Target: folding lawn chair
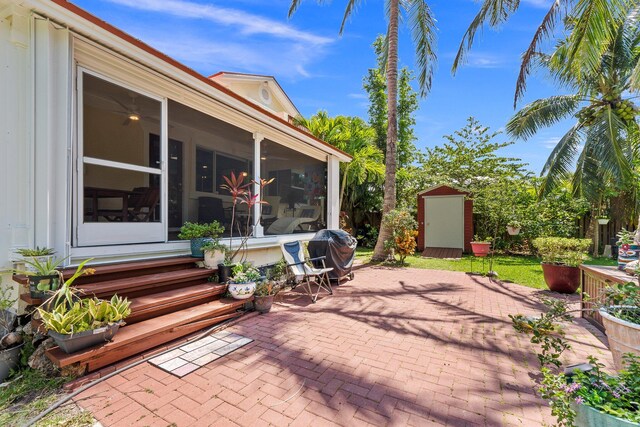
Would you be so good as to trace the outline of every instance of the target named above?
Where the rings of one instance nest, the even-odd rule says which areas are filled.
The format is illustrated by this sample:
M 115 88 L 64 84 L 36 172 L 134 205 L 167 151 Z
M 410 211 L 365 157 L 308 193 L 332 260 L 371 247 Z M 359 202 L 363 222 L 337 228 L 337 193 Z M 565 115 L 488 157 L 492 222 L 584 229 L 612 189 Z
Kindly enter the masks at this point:
M 331 294 L 333 294 L 328 274 L 334 268 L 327 268 L 325 264 L 325 256 L 313 258 L 305 258 L 302 244 L 299 241 L 282 244 L 282 252 L 288 267 L 295 280 L 294 289 L 300 282 L 314 304 L 315 303 L 321 289 Z M 318 285 L 318 289 L 314 294 L 311 288 L 311 278 Z M 311 263 L 315 261 L 322 261 L 322 268 L 314 267 Z

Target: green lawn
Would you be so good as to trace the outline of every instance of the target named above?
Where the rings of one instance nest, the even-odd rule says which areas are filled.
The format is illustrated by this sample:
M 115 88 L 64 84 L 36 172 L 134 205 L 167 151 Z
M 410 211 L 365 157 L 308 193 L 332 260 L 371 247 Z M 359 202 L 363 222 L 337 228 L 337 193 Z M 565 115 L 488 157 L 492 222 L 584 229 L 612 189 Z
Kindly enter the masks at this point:
M 493 265 L 492 270 L 498 273 L 498 279 L 505 281 L 509 281 L 530 287 L 541 289 L 546 289 L 539 258 L 531 256 L 518 256 L 496 255 L 493 259 Z M 462 260 L 428 259 L 418 255 L 407 257 L 406 261 L 407 267 L 466 272 L 481 272 L 486 273 L 489 269 L 489 258 L 485 259 L 484 270 L 482 260 L 469 255 L 463 255 Z M 374 250 L 365 248 L 357 248 L 356 258 L 368 263 Z M 589 258 L 584 264 L 597 265 L 616 265 L 616 261 L 605 258 Z

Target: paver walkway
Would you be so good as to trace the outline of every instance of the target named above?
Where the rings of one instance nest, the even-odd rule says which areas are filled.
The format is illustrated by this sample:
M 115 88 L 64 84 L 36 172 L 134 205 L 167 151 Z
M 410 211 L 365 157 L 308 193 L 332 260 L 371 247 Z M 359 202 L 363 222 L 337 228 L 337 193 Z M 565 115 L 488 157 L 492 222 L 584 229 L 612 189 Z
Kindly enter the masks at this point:
M 376 267 L 366 267 L 356 272 L 356 279 L 337 288 L 333 296 L 323 298 L 313 305 L 296 293 L 284 294 L 271 313 L 243 321 L 227 330 L 254 339 L 252 343 L 179 379 L 145 362 L 80 394 L 76 402 L 90 411 L 105 426 L 164 426 L 174 423 L 178 426 L 240 425 L 244 426 L 375 425 L 536 426 L 553 421 L 546 403 L 534 395 L 532 373 L 537 371 L 537 362 L 527 338 L 514 333 L 507 315 L 513 313 L 536 314 L 541 307 L 536 297 L 542 292 L 516 285 L 494 283 L 485 278 L 454 272 Z M 587 353 L 596 354 L 605 364 L 610 364 L 610 355 L 605 346 L 578 321 L 567 330 L 575 350 L 567 356 L 573 362 L 585 361 Z

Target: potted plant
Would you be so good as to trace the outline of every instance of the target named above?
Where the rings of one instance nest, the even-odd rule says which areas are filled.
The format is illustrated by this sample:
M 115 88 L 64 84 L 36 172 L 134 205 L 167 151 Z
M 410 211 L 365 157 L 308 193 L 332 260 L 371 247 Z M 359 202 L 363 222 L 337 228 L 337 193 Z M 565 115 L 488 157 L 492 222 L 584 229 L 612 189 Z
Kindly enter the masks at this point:
M 542 268 L 545 281 L 551 291 L 563 293 L 574 293 L 578 288 L 580 284 L 580 278 L 578 266 L 581 264 L 591 243 L 590 239 L 563 238 L 557 237 L 540 237 L 533 240 L 533 245 L 542 259 Z
M 256 282 L 262 279 L 262 276 L 256 268 L 247 263 L 241 263 L 234 266 L 232 270 L 232 276 L 229 281 L 228 290 L 234 299 L 247 299 L 252 297 L 255 292 L 257 283 Z
M 560 321 L 570 321 L 572 317 L 567 310 L 567 303 L 562 300 L 545 299 L 544 303 L 550 309 L 538 317 L 532 318 L 520 314 L 509 315 L 517 332 L 529 334 L 531 343 L 538 345 L 540 349 L 537 356 L 541 366 L 542 380 L 538 392 L 542 398 L 550 402 L 552 414 L 557 417 L 557 425 L 562 426 L 594 427 L 613 426 L 637 426 L 640 421 L 640 414 L 637 403 L 640 398 L 640 359 L 631 354 L 625 355 L 626 368 L 617 375 L 610 375 L 601 370 L 604 366 L 593 357 L 589 356 L 589 363 L 572 366 L 563 369 L 560 357 L 563 352 L 571 347 L 565 336 Z
M 177 238 L 184 240 L 190 240 L 191 256 L 199 258 L 205 257 L 202 248 L 208 241 L 209 241 L 219 238 L 224 231 L 224 228 L 216 221 L 207 224 L 203 224 L 190 222 L 185 222 L 180 231 Z
M 597 216 L 596 219 L 599 225 L 604 225 L 608 224 L 610 220 L 607 216 L 601 215 L 599 216 Z
M 232 275 L 232 270 L 236 263 L 231 259 L 230 255 L 230 251 L 231 250 L 227 249 L 224 256 L 223 261 L 217 265 L 219 282 L 222 283 L 227 283 Z
M 603 295 L 603 301 L 597 303 L 607 335 L 615 366 L 617 370 L 623 369 L 623 355 L 630 352 L 640 357 L 640 285 L 630 282 L 625 284 L 620 284 L 606 288 Z
M 270 268 L 267 269 L 267 280 L 264 281 L 258 284 L 254 296 L 254 305 L 257 312 L 266 313 L 270 311 L 272 306 L 275 295 L 282 289 L 286 276 L 286 261 L 282 258 L 280 261 Z
M 623 271 L 628 263 L 639 259 L 640 249 L 640 245 L 638 245 L 635 239 L 637 233 L 633 231 L 629 231 L 623 228 L 617 234 L 618 241 L 615 243 L 618 247 L 618 269 Z
M 491 246 L 492 239 L 489 237 L 482 239 L 477 235 L 475 235 L 473 240 L 474 241 L 470 242 L 474 256 L 479 257 L 485 257 L 489 254 Z
M 35 249 L 23 248 L 16 250 L 16 253 L 20 255 L 22 258 L 21 262 L 25 264 L 24 270 L 29 271 L 35 272 L 35 269 L 32 264 L 36 262 L 42 264 L 46 263 L 51 259 L 52 259 L 55 253 L 54 249 L 45 247 L 41 248 L 37 246 Z M 22 269 L 21 267 L 16 269 Z
M 517 235 L 519 234 L 522 227 L 520 222 L 516 220 L 513 220 L 509 221 L 506 227 L 507 231 L 509 235 Z
M 62 273 L 58 269 L 67 258 L 57 259 L 52 257 L 48 257 L 41 260 L 37 256 L 30 259 L 25 259 L 25 264 L 32 269 L 23 271 L 17 270 L 14 271 L 15 274 L 23 274 L 27 276 L 30 292 L 30 297 L 38 299 L 46 299 L 54 292 L 59 289 L 62 279 Z
M 10 297 L 10 289 L 0 283 L 0 384 L 9 376 L 11 371 L 17 367 L 23 345 L 23 338 L 21 334 L 15 331 L 14 325 L 16 324 L 16 313 L 11 309 L 16 300 Z
M 219 268 L 219 265 L 224 263 L 227 247 L 223 244 L 222 244 L 218 238 L 213 238 L 210 240 L 205 242 L 201 248 L 204 254 L 204 264 L 206 268 L 210 269 L 214 269 Z
M 123 319 L 130 315 L 130 302 L 125 298 L 113 295 L 110 301 L 102 300 L 97 298 L 81 299 L 71 286 L 78 277 L 87 274 L 93 274 L 93 269 L 84 269 L 84 265 L 91 260 L 86 260 L 78 266 L 74 275 L 70 278 L 46 301 L 37 310 L 39 315 L 48 334 L 65 353 L 72 353 L 103 342 L 110 340 L 124 323 Z

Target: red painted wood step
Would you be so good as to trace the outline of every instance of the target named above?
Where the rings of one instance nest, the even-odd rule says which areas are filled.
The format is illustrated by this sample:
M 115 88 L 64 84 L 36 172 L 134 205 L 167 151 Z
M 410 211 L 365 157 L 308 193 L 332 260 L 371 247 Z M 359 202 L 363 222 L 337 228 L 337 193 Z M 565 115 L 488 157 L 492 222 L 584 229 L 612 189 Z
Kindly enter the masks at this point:
M 64 367 L 76 363 L 87 365 L 89 371 L 92 371 L 153 348 L 159 345 L 208 327 L 228 318 L 236 317 L 243 314 L 235 312 L 249 300 L 231 300 L 224 299 L 192 307 L 137 323 L 122 327 L 111 342 L 89 348 L 85 350 L 71 354 L 66 354 L 56 346 L 46 351 L 47 357 L 58 367 Z
M 137 323 L 137 322 L 183 309 L 192 306 L 212 301 L 216 299 L 227 290 L 225 285 L 210 283 L 205 283 L 176 289 L 172 289 L 162 292 L 155 293 L 142 296 L 131 299 L 131 307 L 132 313 L 126 320 L 128 324 Z

